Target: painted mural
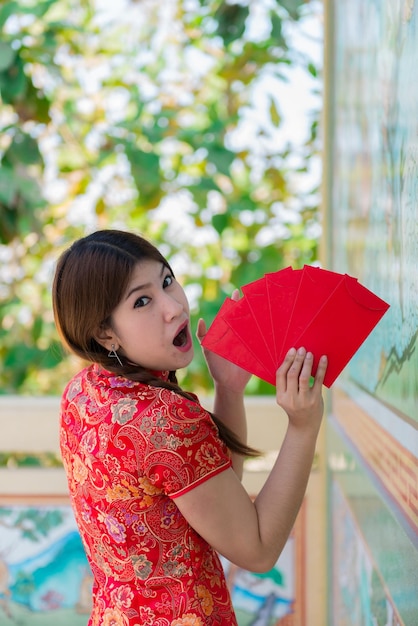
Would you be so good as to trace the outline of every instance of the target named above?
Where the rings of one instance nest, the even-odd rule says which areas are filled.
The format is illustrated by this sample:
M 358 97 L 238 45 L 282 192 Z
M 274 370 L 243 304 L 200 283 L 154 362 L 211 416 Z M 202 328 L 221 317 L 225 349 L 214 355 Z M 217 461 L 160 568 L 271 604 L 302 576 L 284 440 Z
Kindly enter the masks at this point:
M 5 626 L 57 626 L 85 626 L 90 612 L 91 575 L 70 507 L 66 506 L 51 506 L 29 507 L 23 506 L 0 506 L 0 625 Z
M 86 626 L 90 612 L 92 578 L 70 506 L 0 506 L 0 626 Z M 265 574 L 251 574 L 224 561 L 224 566 L 238 620 L 239 626 L 305 626 L 301 606 L 302 591 L 301 583 L 304 572 L 302 548 L 303 518 L 299 518 L 279 560 L 273 569 Z
M 408 535 L 375 487 L 369 473 L 365 471 L 355 448 L 334 433 L 330 442 L 332 450 L 329 461 L 333 474 L 331 489 L 331 501 L 332 505 L 330 527 L 332 534 L 332 625 L 337 626 L 416 626 L 418 622 L 418 552 L 414 548 Z
M 416 75 L 418 64 L 418 0 L 339 0 L 333 2 L 335 37 L 334 67 L 332 71 L 334 109 L 332 186 L 333 262 L 335 270 L 353 275 L 391 304 L 391 308 L 349 365 L 348 376 L 365 390 L 392 407 L 407 420 L 418 423 L 418 101 L 418 83 Z
M 328 260 L 333 269 L 353 275 L 391 305 L 389 310 L 351 361 L 332 391 L 332 414 L 328 423 L 328 461 L 330 473 L 330 578 L 332 582 L 330 620 L 333 626 L 418 626 L 418 108 L 418 0 L 329 0 L 331 21 L 328 90 L 332 115 L 329 121 L 330 191 L 327 218 L 330 222 Z

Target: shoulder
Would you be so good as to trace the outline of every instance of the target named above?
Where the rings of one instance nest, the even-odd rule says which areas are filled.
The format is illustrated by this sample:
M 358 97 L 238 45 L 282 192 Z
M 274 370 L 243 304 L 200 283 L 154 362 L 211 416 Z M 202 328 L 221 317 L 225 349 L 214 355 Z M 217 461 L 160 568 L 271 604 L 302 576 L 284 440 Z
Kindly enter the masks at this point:
M 65 388 L 62 395 L 62 407 L 64 407 L 80 394 L 82 392 L 90 367 L 86 367 L 75 375 L 68 383 Z
M 198 422 L 205 422 L 216 428 L 210 413 L 201 405 L 197 396 L 189 393 L 187 397 L 180 394 L 178 392 L 163 388 L 159 388 L 155 403 L 169 418 L 171 423 Z
M 149 433 L 155 430 L 178 431 L 185 429 L 195 432 L 199 430 L 213 430 L 217 435 L 217 429 L 209 413 L 201 405 L 196 395 L 190 394 L 186 397 L 173 390 L 132 381 L 107 371 L 97 365 L 90 365 L 74 376 L 65 389 L 62 397 L 61 408 L 62 417 L 73 415 L 75 419 L 82 418 L 90 422 L 107 422 L 115 428 L 122 427 L 128 423 Z
M 111 401 L 116 398 L 123 396 L 133 397 L 138 396 L 139 398 L 155 396 L 148 385 L 132 381 L 122 376 L 118 376 L 96 364 L 91 364 L 76 374 L 69 382 L 65 388 L 62 397 L 63 402 L 70 402 L 74 400 L 79 396 L 93 398 L 100 402 Z

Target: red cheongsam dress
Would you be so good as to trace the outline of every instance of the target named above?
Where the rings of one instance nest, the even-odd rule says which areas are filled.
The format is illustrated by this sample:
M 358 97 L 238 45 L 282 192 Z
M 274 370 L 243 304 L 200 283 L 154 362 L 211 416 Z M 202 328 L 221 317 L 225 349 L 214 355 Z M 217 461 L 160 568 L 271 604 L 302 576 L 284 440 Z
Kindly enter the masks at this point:
M 222 567 L 217 554 L 191 527 L 175 505 L 176 498 L 231 466 L 230 456 L 210 416 L 198 402 L 186 399 L 172 391 L 134 382 L 115 375 L 96 365 L 91 365 L 74 377 L 65 390 L 62 401 L 60 442 L 74 513 L 93 575 L 93 610 L 87 626 L 237 626 Z

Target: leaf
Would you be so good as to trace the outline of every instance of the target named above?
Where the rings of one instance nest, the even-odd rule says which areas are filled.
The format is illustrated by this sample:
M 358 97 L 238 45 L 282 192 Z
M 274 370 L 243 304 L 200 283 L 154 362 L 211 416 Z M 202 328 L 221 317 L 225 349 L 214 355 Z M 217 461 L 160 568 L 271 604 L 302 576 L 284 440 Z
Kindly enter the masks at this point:
M 35 360 L 39 352 L 37 348 L 33 346 L 29 346 L 25 343 L 17 343 L 14 345 L 10 346 L 4 360 L 4 364 L 5 368 L 13 368 L 19 371 L 26 371 L 31 363 Z
M 300 10 L 306 0 L 276 0 L 278 4 L 282 6 L 288 13 L 292 19 L 297 20 L 300 18 Z
M 201 210 L 207 207 L 207 196 L 209 191 L 214 190 L 219 191 L 219 186 L 210 178 L 206 177 L 202 177 L 197 184 L 188 185 L 187 188 L 192 195 L 195 202 Z M 198 215 L 195 221 L 196 225 L 201 223 L 200 217 Z
M 13 174 L 13 169 L 7 165 L 3 164 L 0 169 L 0 202 L 8 206 L 11 204 L 15 196 L 16 190 Z
M 223 234 L 222 233 L 228 225 L 229 220 L 228 215 L 227 213 L 223 213 L 221 214 L 217 214 L 213 216 L 211 221 L 213 226 L 219 234 Z
M 18 165 L 42 165 L 43 161 L 37 141 L 26 133 L 21 132 L 17 132 L 14 137 L 12 142 L 4 155 L 4 161 L 14 167 Z
M 249 13 L 249 7 L 238 4 L 228 4 L 223 1 L 213 16 L 218 23 L 217 33 L 223 40 L 226 47 L 232 42 L 242 36 L 245 30 L 245 23 Z
M 281 122 L 281 118 L 275 99 L 271 97 L 270 100 L 270 106 L 269 110 L 270 114 L 270 118 L 272 123 L 275 127 L 279 127 Z
M 96 203 L 95 208 L 95 213 L 99 216 L 104 215 L 106 210 L 106 204 L 103 198 L 104 197 L 100 197 Z
M 6 104 L 12 104 L 17 98 L 23 98 L 26 91 L 28 81 L 24 71 L 24 65 L 20 56 L 16 56 L 12 65 L 11 65 L 4 71 L 0 73 L 0 90 L 3 102 Z
M 282 21 L 275 11 L 270 11 L 271 27 L 271 38 L 277 42 L 282 48 L 287 48 L 287 45 L 283 35 L 282 28 Z
M 227 211 L 233 215 L 239 218 L 241 212 L 246 211 L 254 211 L 258 208 L 258 204 L 247 195 L 243 191 L 238 200 L 228 200 L 228 206 Z
M 24 176 L 15 175 L 16 188 L 18 193 L 25 202 L 25 206 L 26 210 L 21 210 L 21 214 L 20 218 L 23 222 L 24 215 L 33 213 L 33 208 L 42 206 L 43 200 L 41 190 L 37 180 Z
M 62 362 L 63 358 L 63 353 L 61 344 L 57 342 L 52 342 L 48 349 L 44 350 L 39 353 L 39 368 L 46 369 L 52 369 Z
M 219 187 L 213 179 L 208 177 L 202 177 L 199 182 L 196 186 L 203 190 L 209 191 L 214 190 L 215 190 L 219 191 Z
M 308 66 L 308 70 L 311 75 L 316 78 L 318 76 L 318 72 L 317 68 L 313 63 L 309 63 Z
M 132 146 L 128 146 L 126 150 L 126 154 L 130 162 L 132 175 L 141 198 L 147 205 L 151 205 L 155 202 L 156 207 L 161 193 L 161 185 L 160 162 L 158 155 L 152 152 L 146 152 Z
M 37 207 L 43 206 L 44 202 L 39 184 L 36 179 L 30 178 L 25 174 L 18 174 L 16 169 L 4 165 L 0 170 L 0 243 L 10 243 L 14 238 L 30 232 L 37 231 L 40 229 L 40 224 L 35 213 Z
M 18 226 L 18 215 L 16 210 L 11 209 L 7 206 L 1 203 L 0 204 L 0 244 L 7 244 L 11 242 L 17 235 L 19 231 Z
M 12 64 L 16 55 L 16 53 L 8 43 L 0 41 L 0 72 L 7 70 Z
M 230 176 L 230 167 L 236 155 L 232 152 L 222 146 L 206 144 L 205 146 L 208 152 L 208 161 L 214 164 L 219 172 L 226 175 L 226 176 Z
M 35 343 L 38 341 L 42 333 L 43 327 L 43 318 L 39 315 L 37 315 L 34 320 L 32 328 L 32 338 Z
M 39 90 L 35 88 L 31 79 L 29 77 L 25 97 L 24 99 L 19 99 L 15 104 L 15 109 L 20 119 L 24 122 L 30 120 L 34 120 L 38 122 L 46 124 L 50 122 L 51 120 L 49 112 L 50 106 L 50 100 Z

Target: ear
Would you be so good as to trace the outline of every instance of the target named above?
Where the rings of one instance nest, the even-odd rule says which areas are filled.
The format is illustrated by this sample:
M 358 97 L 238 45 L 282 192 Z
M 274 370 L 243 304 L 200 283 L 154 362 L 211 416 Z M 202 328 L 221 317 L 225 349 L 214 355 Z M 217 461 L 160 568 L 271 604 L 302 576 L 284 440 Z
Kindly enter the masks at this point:
M 117 350 L 119 348 L 119 344 L 118 339 L 115 332 L 111 328 L 107 326 L 101 325 L 94 334 L 94 339 L 107 350 L 109 351 L 113 349 Z

